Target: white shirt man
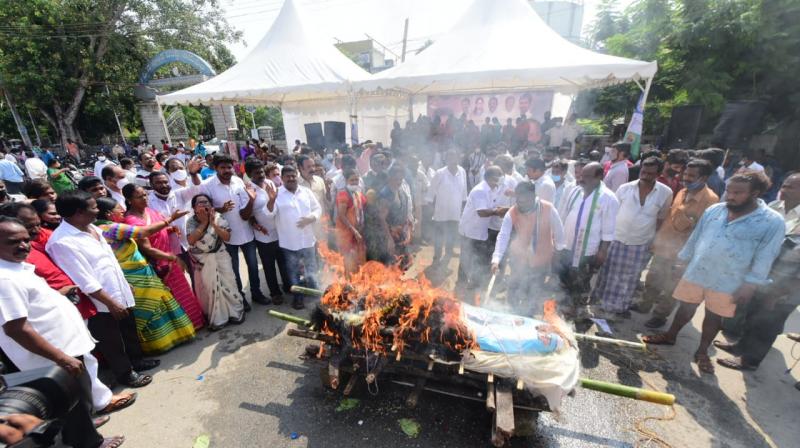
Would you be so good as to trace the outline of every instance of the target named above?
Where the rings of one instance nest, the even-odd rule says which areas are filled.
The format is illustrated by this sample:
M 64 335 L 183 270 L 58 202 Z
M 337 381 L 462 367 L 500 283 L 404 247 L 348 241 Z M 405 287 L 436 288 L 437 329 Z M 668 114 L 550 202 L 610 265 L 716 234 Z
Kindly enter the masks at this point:
M 25 161 L 25 170 L 29 178 L 33 180 L 47 180 L 47 167 L 41 159 L 37 157 L 28 157 Z
M 467 182 L 465 170 L 458 165 L 454 173 L 446 166 L 436 171 L 431 181 L 426 200 L 434 204 L 433 220 L 438 222 L 457 221 L 461 218 L 461 208 L 462 204 L 467 198 Z
M 615 193 L 620 186 L 628 182 L 629 176 L 629 171 L 627 158 L 612 163 L 603 181 L 608 188 Z
M 501 179 L 498 189 L 493 195 L 493 207 L 499 207 L 510 208 L 514 203 L 514 190 L 519 182 L 515 176 L 506 174 Z M 490 217 L 489 225 L 489 229 L 499 232 L 504 221 L 504 216 L 495 216 Z
M 65 354 L 72 357 L 87 356 L 94 348 L 94 342 L 76 307 L 65 297 L 48 286 L 45 280 L 35 274 L 33 265 L 24 262 L 16 263 L 0 259 L 0 280 L 4 284 L 0 291 L 0 325 L 5 325 L 12 321 L 23 319 L 46 341 Z M 21 370 L 26 370 L 54 365 L 54 361 L 33 353 L 22 347 L 4 331 L 0 331 L 0 346 L 12 362 Z
M 298 185 L 294 194 L 283 186 L 279 187 L 273 211 L 266 210 L 268 214 L 274 216 L 275 224 L 279 238 L 279 246 L 284 249 L 295 251 L 315 247 L 316 240 L 312 226 L 308 225 L 300 228 L 296 224 L 302 218 L 312 216 L 319 222 L 322 214 L 321 206 L 312 191 L 305 187 Z
M 459 233 L 463 236 L 472 240 L 485 241 L 488 239 L 488 230 L 491 217 L 482 217 L 478 215 L 478 210 L 490 210 L 494 209 L 494 200 L 499 188 L 492 189 L 485 180 L 474 187 L 467 198 L 463 213 L 459 222 Z
M 263 243 L 270 243 L 278 241 L 279 237 L 274 214 L 269 214 L 267 208 L 268 196 L 265 190 L 255 184 L 256 196 L 253 206 L 253 217 L 260 226 L 266 230 L 266 233 L 256 230 L 254 232 L 256 241 Z M 264 181 L 273 188 L 278 188 L 268 179 Z
M 601 242 L 612 242 L 615 238 L 616 215 L 619 207 L 619 203 L 614 193 L 601 182 L 597 188 L 585 198 L 582 188 L 570 199 L 571 205 L 567 207 L 567 213 L 563 221 L 565 231 L 566 249 L 572 251 L 572 267 L 578 267 L 582 257 L 594 256 L 598 252 Z M 592 223 L 588 236 L 586 235 L 587 225 L 591 215 Z M 584 239 L 587 239 L 584 251 Z M 592 206 L 596 199 L 596 206 Z
M 171 189 L 167 196 L 163 197 L 154 190 L 148 191 L 148 207 L 158 212 L 165 217 L 170 217 L 176 210 L 188 210 L 192 198 L 203 191 L 200 185 L 190 185 L 183 188 Z M 186 225 L 187 215 L 173 221 L 172 225 L 180 231 L 179 238 L 180 244 L 184 251 L 188 251 L 189 247 L 186 232 Z
M 232 209 L 222 214 L 224 218 L 228 223 L 231 229 L 231 237 L 227 244 L 238 246 L 251 242 L 255 239 L 254 231 L 251 225 L 240 217 L 239 212 L 242 203 L 246 204 L 249 200 L 244 183 L 239 177 L 232 176 L 228 185 L 222 183 L 218 177 L 214 176 L 203 181 L 202 185 L 202 192 L 210 196 L 212 200 L 214 207 L 220 208 L 228 201 L 232 201 L 235 205 Z
M 534 181 L 535 188 L 536 194 L 538 198 L 549 202 L 554 203 L 556 188 L 555 184 L 550 176 L 545 174 L 540 177 Z
M 114 164 L 114 162 L 110 160 L 105 156 L 100 155 L 94 165 L 94 175 L 101 178 L 103 168 L 109 165 Z
M 135 301 L 130 286 L 126 280 L 112 249 L 102 236 L 102 231 L 94 225 L 89 226 L 95 237 L 74 227 L 66 221 L 62 221 L 53 233 L 46 245 L 46 250 L 56 263 L 75 283 L 84 293 L 91 294 L 102 289 L 120 305 L 124 308 L 131 308 L 135 306 Z M 107 306 L 95 298 L 90 297 L 98 312 L 109 312 Z
M 619 202 L 619 207 L 615 227 L 615 240 L 627 245 L 639 245 L 648 244 L 654 240 L 657 227 L 657 222 L 664 219 L 668 216 L 673 197 L 672 190 L 667 186 L 659 182 L 655 182 L 655 186 L 645 199 L 645 204 L 641 205 L 639 194 L 639 180 L 624 184 L 617 190 L 616 195 Z

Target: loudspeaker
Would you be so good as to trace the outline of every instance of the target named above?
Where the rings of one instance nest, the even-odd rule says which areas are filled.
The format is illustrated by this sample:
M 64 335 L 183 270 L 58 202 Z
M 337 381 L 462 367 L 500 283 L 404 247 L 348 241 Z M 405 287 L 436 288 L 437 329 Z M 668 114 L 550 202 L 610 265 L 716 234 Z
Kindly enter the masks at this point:
M 325 144 L 327 148 L 343 148 L 346 142 L 346 126 L 344 122 L 334 121 L 324 121 L 324 132 Z
M 678 148 L 685 149 L 689 149 L 693 148 L 696 142 L 704 108 L 702 105 L 689 105 L 687 106 L 680 106 L 673 108 L 668 130 L 666 144 L 668 149 Z
M 713 132 L 712 143 L 715 146 L 726 149 L 747 149 L 750 138 L 760 126 L 764 114 L 766 110 L 766 103 L 761 101 L 747 100 L 741 100 L 737 101 L 731 101 L 726 103 L 719 120 Z
M 304 125 L 305 132 L 306 136 L 306 141 L 309 146 L 316 150 L 320 150 L 324 148 L 325 142 L 321 123 L 309 123 Z

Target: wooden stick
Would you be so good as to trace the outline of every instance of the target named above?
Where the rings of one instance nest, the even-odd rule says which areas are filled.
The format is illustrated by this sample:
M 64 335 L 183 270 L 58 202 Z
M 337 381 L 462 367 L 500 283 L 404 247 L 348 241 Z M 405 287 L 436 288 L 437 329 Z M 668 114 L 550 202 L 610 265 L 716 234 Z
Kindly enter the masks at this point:
M 495 396 L 496 394 L 496 407 L 494 423 L 494 428 L 492 441 L 493 445 L 497 447 L 504 446 L 513 435 L 515 427 L 513 397 L 511 388 L 501 382 L 496 387 Z
M 408 408 L 412 409 L 416 407 L 420 396 L 424 388 L 426 382 L 426 378 L 422 377 L 417 378 L 415 385 L 412 391 L 406 399 L 405 404 Z
M 491 295 L 496 279 L 496 274 L 493 274 L 489 282 L 485 295 L 485 300 L 483 306 L 485 307 L 490 303 L 491 299 Z
M 294 285 L 290 288 L 290 292 L 309 296 L 313 296 L 320 297 L 324 295 L 324 291 L 318 289 L 310 288 L 303 287 Z
M 613 345 L 624 347 L 628 347 L 641 349 L 645 351 L 647 350 L 647 344 L 640 342 L 636 342 L 624 340 L 603 337 L 592 335 L 587 334 L 575 333 L 574 335 L 576 339 Z
M 495 396 L 495 385 L 492 383 L 487 383 L 486 404 L 487 411 L 494 413 L 496 409 Z

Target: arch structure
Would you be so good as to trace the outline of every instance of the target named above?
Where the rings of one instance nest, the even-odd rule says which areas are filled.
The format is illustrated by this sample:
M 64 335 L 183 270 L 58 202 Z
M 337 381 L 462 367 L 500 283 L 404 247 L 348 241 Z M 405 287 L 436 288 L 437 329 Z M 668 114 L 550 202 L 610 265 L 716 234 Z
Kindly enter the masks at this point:
M 179 140 L 188 138 L 186 126 L 180 107 L 176 107 L 164 109 L 157 103 L 156 96 L 180 88 L 186 87 L 203 82 L 217 75 L 213 67 L 204 59 L 191 51 L 176 49 L 169 49 L 161 52 L 152 57 L 139 74 L 138 84 L 135 89 L 135 96 L 139 101 L 138 105 L 147 140 L 151 142 Z M 237 128 L 233 106 L 224 106 L 216 105 L 210 106 L 215 133 L 220 139 L 227 139 L 229 130 Z M 175 63 L 183 63 L 193 68 L 197 73 L 157 79 L 153 79 L 156 72 L 161 68 Z

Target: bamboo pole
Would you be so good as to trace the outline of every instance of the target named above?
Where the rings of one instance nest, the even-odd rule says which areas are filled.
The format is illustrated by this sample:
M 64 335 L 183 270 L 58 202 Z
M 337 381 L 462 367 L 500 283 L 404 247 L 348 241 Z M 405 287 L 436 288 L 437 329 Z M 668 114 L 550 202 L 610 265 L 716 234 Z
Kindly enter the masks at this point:
M 272 310 L 269 310 L 267 315 L 289 322 L 297 324 L 303 326 L 307 327 L 311 326 L 311 321 L 300 317 L 287 314 Z
M 324 295 L 324 291 L 317 289 L 303 287 L 294 285 L 290 287 L 290 292 L 295 293 L 311 296 L 320 297 Z
M 641 349 L 647 352 L 647 345 L 642 342 L 636 342 L 612 338 L 608 338 L 592 335 L 579 333 L 575 333 L 574 335 L 576 339 L 608 344 L 624 347 L 628 347 Z
M 582 387 L 588 389 L 597 391 L 609 394 L 658 404 L 671 405 L 675 403 L 675 396 L 671 394 L 606 382 L 582 378 L 579 381 Z

